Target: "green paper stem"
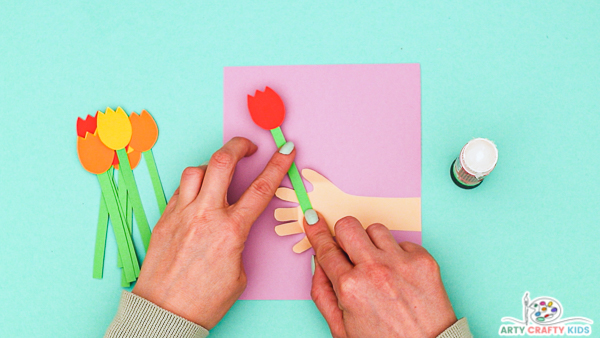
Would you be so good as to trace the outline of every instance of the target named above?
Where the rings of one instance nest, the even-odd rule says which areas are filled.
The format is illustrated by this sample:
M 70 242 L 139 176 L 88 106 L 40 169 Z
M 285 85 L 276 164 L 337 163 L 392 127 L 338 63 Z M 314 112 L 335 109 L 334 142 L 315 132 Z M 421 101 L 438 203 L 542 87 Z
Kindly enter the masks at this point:
M 119 200 L 123 209 L 123 213 L 125 216 L 129 231 L 130 235 L 132 232 L 132 226 L 133 222 L 132 207 L 130 206 L 130 202 L 128 196 L 127 186 L 121 170 L 119 170 L 118 183 L 118 192 Z
M 122 207 L 123 207 L 127 210 L 127 200 L 126 196 L 127 192 L 126 187 L 122 178 L 122 175 L 119 170 L 119 172 L 117 186 L 119 201 Z M 117 255 L 117 266 L 122 269 L 123 265 L 121 259 L 121 255 Z M 129 218 L 127 217 L 126 216 L 125 220 L 129 229 L 131 229 L 131 225 L 129 223 Z M 129 230 L 129 233 L 131 233 L 131 230 Z
M 114 231 L 119 253 L 123 263 L 126 279 L 129 281 L 133 281 L 136 279 L 134 267 L 134 262 L 129 254 L 130 252 L 127 239 L 126 230 L 126 226 L 123 221 L 123 217 L 120 210 L 115 188 L 114 183 L 107 172 L 97 175 L 98 177 L 101 188 Z
M 109 176 L 110 180 L 114 182 L 115 179 L 114 174 L 114 169 L 111 167 L 107 172 Z M 124 267 L 123 266 L 121 260 L 121 256 L 119 253 L 117 256 L 117 266 L 120 268 Z
M 124 254 L 128 255 L 134 264 L 133 266 L 136 279 L 139 275 L 140 269 L 138 261 L 137 255 L 133 241 L 132 235 L 133 219 L 128 220 L 124 217 L 127 213 L 125 208 L 121 203 L 118 193 L 118 189 L 113 178 L 110 182 L 113 190 L 117 193 L 116 198 L 117 196 L 118 205 L 122 219 L 122 224 L 127 227 L 123 230 L 125 230 L 126 236 L 125 238 L 129 252 Z M 123 180 L 120 180 L 122 186 L 126 186 Z M 125 188 L 124 192 L 125 196 L 129 196 Z M 125 200 L 126 205 L 132 204 L 126 200 Z M 121 178 L 123 177 L 120 175 L 118 176 Z
M 129 201 L 127 189 L 123 176 L 122 171 L 119 170 L 118 187 L 117 186 L 119 199 L 122 208 L 122 212 L 125 216 L 125 221 L 127 225 L 128 229 L 129 236 L 132 236 L 133 220 L 133 214 L 130 199 Z M 126 281 L 125 275 L 122 269 L 122 277 L 121 286 L 126 287 L 130 286 L 130 283 Z M 123 266 L 121 260 L 120 255 L 118 255 L 117 266 L 121 269 Z M 137 259 L 137 254 L 135 253 L 135 247 L 132 247 L 134 252 L 129 252 L 133 259 Z M 136 271 L 136 276 L 139 276 L 139 271 Z
M 124 270 L 122 270 L 121 279 L 121 287 L 129 287 L 131 285 L 130 282 L 128 282 L 125 275 Z
M 160 179 L 155 161 L 152 150 L 147 151 L 143 153 L 149 172 L 157 202 L 161 216 L 166 207 L 167 203 L 163 187 Z
M 124 184 L 122 184 L 117 186 L 117 193 L 118 193 L 121 212 L 123 215 L 123 206 L 122 208 L 123 199 L 121 198 L 123 189 L 124 190 L 126 194 L 126 188 Z M 117 266 L 120 268 L 124 267 L 123 266 L 121 256 L 121 254 L 117 254 Z M 115 177 L 114 176 L 114 169 L 107 170 L 110 180 L 114 182 Z M 120 270 L 122 271 L 122 280 L 126 279 L 124 272 L 124 270 Z M 127 225 L 131 228 L 129 221 L 127 221 Z M 131 259 L 136 259 L 137 261 L 137 256 L 135 256 Z M 119 182 L 123 182 L 121 178 L 119 178 Z M 131 252 L 127 253 L 131 256 Z M 129 219 L 131 218 L 125 218 L 127 219 L 125 220 Z
M 134 214 L 146 252 L 150 242 L 151 232 L 136 184 L 125 149 L 116 150 L 119 161 L 119 167 L 123 174 L 131 202 L 134 210 Z
M 303 213 L 307 210 L 312 209 L 312 206 L 307 193 L 302 179 L 294 161 L 291 166 L 288 172 L 289 177 L 295 192 Z M 278 148 L 282 147 L 286 142 L 285 138 L 279 126 L 276 128 L 271 130 L 272 135 Z
M 106 243 L 108 228 L 108 223 L 109 217 L 107 208 L 103 193 L 101 193 L 99 213 L 97 228 L 95 247 L 94 255 L 93 274 L 93 278 L 98 279 L 103 279 L 103 270 L 104 264 Z

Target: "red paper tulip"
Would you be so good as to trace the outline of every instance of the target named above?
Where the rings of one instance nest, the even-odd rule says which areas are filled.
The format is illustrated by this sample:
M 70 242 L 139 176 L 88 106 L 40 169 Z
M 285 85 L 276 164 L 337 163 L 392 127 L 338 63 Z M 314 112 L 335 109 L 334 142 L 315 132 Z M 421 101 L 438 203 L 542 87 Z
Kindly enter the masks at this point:
M 287 142 L 280 127 L 285 117 L 285 109 L 283 101 L 277 93 L 267 86 L 263 92 L 257 90 L 254 97 L 248 95 L 248 109 L 254 123 L 262 128 L 270 131 L 277 147 L 281 147 Z M 298 200 L 303 212 L 313 208 L 309 199 L 301 177 L 294 162 L 288 172 L 290 179 Z
M 285 109 L 283 101 L 277 93 L 269 87 L 267 86 L 264 92 L 257 90 L 254 97 L 249 95 L 248 96 L 248 109 L 255 124 L 266 130 L 271 130 L 279 127 L 282 123 L 285 117 Z
M 85 120 L 84 120 L 79 117 L 77 120 L 77 135 L 82 138 L 86 138 L 86 133 L 94 134 L 97 128 L 97 112 L 95 116 L 88 115 Z

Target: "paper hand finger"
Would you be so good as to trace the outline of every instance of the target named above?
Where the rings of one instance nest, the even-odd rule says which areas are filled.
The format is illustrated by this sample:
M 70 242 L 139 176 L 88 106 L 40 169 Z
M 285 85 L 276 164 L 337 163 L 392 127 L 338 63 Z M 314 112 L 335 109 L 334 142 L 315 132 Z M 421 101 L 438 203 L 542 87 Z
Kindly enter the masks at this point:
M 294 190 L 289 188 L 281 187 L 276 190 L 276 194 L 275 195 L 280 199 L 289 202 L 299 203 L 297 198 Z
M 335 186 L 332 182 L 322 175 L 314 170 L 310 169 L 302 169 L 302 176 L 309 182 L 310 182 L 313 188 L 310 194 L 311 195 L 318 191 L 324 190 L 330 193 L 334 192 L 341 191 L 340 189 Z
M 314 184 L 314 182 L 321 182 L 325 181 L 329 182 L 329 180 L 319 173 L 314 170 L 306 168 L 302 170 L 302 176 L 308 181 L 312 184 Z
M 298 221 L 299 219 L 299 212 L 297 207 L 293 207 L 289 208 L 279 208 L 275 209 L 274 214 L 274 218 L 278 221 L 282 222 L 293 221 Z
M 304 231 L 301 225 L 298 221 L 294 221 L 296 222 L 292 222 L 281 224 L 275 227 L 275 229 L 276 233 L 280 236 L 285 236 L 295 234 L 303 233 Z
M 307 237 L 303 237 L 299 242 L 295 244 L 293 248 L 293 252 L 297 253 L 301 253 L 311 248 L 311 245 Z

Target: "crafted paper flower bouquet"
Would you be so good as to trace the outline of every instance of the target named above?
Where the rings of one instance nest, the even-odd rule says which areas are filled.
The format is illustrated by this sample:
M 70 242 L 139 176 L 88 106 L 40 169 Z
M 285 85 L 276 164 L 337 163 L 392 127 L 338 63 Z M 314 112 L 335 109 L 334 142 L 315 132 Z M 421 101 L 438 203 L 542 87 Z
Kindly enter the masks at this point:
M 128 286 L 139 277 L 140 266 L 133 242 L 133 216 L 146 251 L 150 241 L 151 232 L 133 173 L 143 154 L 149 170 L 160 213 L 165 210 L 166 200 L 153 155 L 151 150 L 158 137 L 158 129 L 152 116 L 144 109 L 140 115 L 134 112 L 130 116 L 119 106 L 115 111 L 108 107 L 105 112 L 98 111 L 95 116 L 88 115 L 85 119 L 77 118 L 77 149 L 80 162 L 87 171 L 97 175 L 101 189 L 100 210 L 99 214 L 94 257 L 93 277 L 100 279 L 103 275 L 106 239 L 109 219 L 112 226 L 118 247 L 118 266 L 122 268 L 121 286 Z

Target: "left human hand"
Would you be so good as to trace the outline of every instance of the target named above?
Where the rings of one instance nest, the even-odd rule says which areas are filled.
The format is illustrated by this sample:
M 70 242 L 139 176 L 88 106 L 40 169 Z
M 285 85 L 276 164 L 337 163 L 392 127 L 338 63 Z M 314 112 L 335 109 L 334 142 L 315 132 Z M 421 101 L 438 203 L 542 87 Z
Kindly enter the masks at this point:
M 211 157 L 208 166 L 186 168 L 182 174 L 180 186 L 170 200 L 164 213 L 154 229 L 149 248 L 138 280 L 133 292 L 163 308 L 210 330 L 219 322 L 245 289 L 246 279 L 241 256 L 250 227 L 269 203 L 292 163 L 295 156 L 295 150 L 288 154 L 275 153 L 263 171 L 235 204 L 229 205 L 227 201 L 227 193 L 237 161 L 256 152 L 258 147 L 245 138 L 233 138 Z

